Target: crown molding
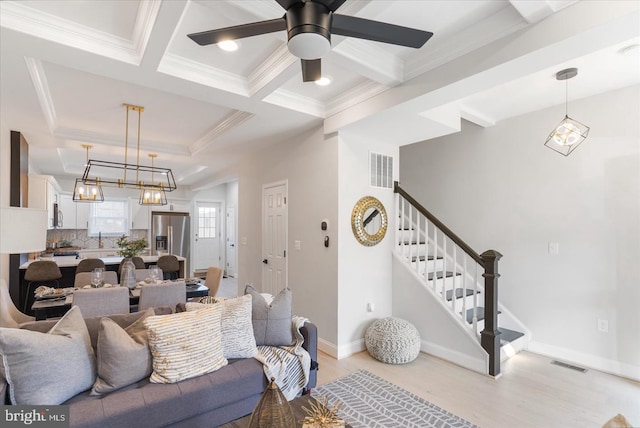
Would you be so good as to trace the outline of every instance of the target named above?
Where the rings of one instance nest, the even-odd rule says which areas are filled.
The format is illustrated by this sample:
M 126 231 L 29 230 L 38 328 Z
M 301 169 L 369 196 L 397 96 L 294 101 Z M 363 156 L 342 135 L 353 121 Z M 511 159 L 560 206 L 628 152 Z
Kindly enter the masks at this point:
M 263 99 L 264 102 L 300 112 L 324 119 L 325 117 L 325 108 L 323 103 L 311 98 L 305 97 L 283 89 L 278 89 Z
M 79 129 L 59 127 L 53 133 L 54 137 L 65 139 L 89 143 L 118 147 L 122 147 L 124 156 L 124 138 Z M 189 156 L 190 154 L 186 147 L 146 140 L 141 140 L 140 146 L 140 150 L 176 155 Z
M 276 78 L 299 59 L 290 53 L 286 43 L 283 43 L 264 61 L 248 76 L 249 88 L 250 97 L 254 95 Z
M 371 43 L 355 39 L 348 39 L 339 44 L 332 49 L 332 53 L 336 55 L 336 59 L 344 66 L 370 79 L 387 86 L 395 86 L 403 82 L 404 63 L 400 58 Z
M 369 99 L 389 89 L 389 87 L 373 81 L 367 80 L 334 98 L 327 102 L 325 106 L 326 113 L 326 117 L 329 117 L 337 113 Z
M 132 43 L 139 58 L 143 57 L 151 35 L 151 33 L 159 12 L 161 4 L 161 0 L 149 0 L 145 1 L 140 1 L 139 4 L 132 36 Z
M 247 80 L 241 76 L 208 66 L 196 61 L 191 60 L 174 54 L 167 53 L 163 57 L 158 67 L 159 72 L 179 78 L 228 92 L 247 97 L 249 96 L 249 86 Z
M 45 73 L 40 60 L 25 57 L 24 60 L 31 79 L 46 122 L 50 132 L 53 134 L 57 126 L 57 118 L 54 104 L 51 95 Z
M 137 54 L 136 49 L 130 40 L 88 27 L 27 6 L 21 2 L 11 1 L 0 1 L 0 26 L 43 39 L 48 40 L 74 48 L 139 66 L 142 58 Z
M 405 61 L 405 82 L 464 55 L 524 28 L 529 25 L 513 7 L 506 7 L 482 21 L 465 29 L 447 38 L 445 42 L 439 42 L 435 35 L 433 40 L 428 42 L 425 48 L 421 49 Z
M 215 140 L 223 134 L 240 125 L 255 116 L 254 114 L 242 111 L 235 111 L 226 117 L 206 134 L 195 142 L 189 145 L 189 150 L 191 155 L 194 156 L 215 144 Z

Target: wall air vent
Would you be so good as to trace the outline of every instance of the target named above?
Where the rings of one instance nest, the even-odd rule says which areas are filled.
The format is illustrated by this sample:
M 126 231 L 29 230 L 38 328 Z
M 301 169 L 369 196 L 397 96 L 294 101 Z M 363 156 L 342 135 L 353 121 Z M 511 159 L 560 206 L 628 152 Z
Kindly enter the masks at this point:
M 393 188 L 393 157 L 386 155 L 370 152 L 370 185 L 373 187 L 389 188 L 389 189 Z

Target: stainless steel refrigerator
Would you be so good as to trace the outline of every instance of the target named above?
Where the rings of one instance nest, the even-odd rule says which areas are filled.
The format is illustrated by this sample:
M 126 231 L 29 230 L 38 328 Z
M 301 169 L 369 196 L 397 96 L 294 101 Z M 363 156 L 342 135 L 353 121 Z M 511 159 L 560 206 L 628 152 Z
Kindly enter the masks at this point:
M 157 255 L 168 254 L 185 257 L 187 261 L 184 266 L 187 276 L 190 271 L 190 217 L 188 213 L 174 212 L 158 212 L 152 211 L 152 248 Z

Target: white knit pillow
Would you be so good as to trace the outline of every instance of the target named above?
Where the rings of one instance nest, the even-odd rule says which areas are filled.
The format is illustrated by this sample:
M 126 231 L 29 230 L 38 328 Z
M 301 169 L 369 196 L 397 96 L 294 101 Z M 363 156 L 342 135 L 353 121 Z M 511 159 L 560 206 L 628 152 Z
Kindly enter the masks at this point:
M 153 372 L 149 380 L 154 383 L 174 383 L 179 381 L 215 371 L 229 363 L 223 356 L 221 340 L 220 321 L 223 307 L 217 305 L 213 305 L 199 311 L 185 312 L 167 315 L 148 317 L 144 322 L 148 334 L 149 344 L 153 359 Z
M 251 295 L 246 295 L 236 298 L 223 300 L 212 304 L 223 306 L 223 311 L 221 325 L 222 343 L 223 353 L 225 358 L 250 358 L 256 356 L 258 351 L 253 331 L 252 318 L 252 300 Z M 211 306 L 211 304 L 197 303 L 187 302 L 186 307 L 187 311 L 200 310 Z

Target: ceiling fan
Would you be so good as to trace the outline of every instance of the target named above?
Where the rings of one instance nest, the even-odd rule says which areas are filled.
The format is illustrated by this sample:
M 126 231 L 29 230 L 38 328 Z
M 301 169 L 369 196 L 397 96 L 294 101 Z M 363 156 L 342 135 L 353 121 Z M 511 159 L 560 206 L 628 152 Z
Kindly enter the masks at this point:
M 321 57 L 331 49 L 330 39 L 332 34 L 358 38 L 420 49 L 434 33 L 406 27 L 350 16 L 341 15 L 333 13 L 347 0 L 276 0 L 279 5 L 287 11 L 282 18 L 262 21 L 190 34 L 187 36 L 200 45 L 206 45 L 285 30 L 288 35 L 288 49 L 294 55 L 301 58 L 303 78 L 304 82 L 315 81 L 321 78 Z

